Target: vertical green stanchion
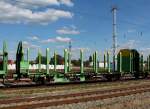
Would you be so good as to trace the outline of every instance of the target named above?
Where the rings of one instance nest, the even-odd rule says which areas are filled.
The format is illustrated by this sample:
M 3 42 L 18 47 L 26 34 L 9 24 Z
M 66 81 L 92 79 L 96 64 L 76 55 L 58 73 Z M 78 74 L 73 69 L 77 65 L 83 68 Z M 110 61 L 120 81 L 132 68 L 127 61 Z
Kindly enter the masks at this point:
M 109 74 L 110 72 L 110 56 L 108 50 L 107 52 L 107 67 Z
M 148 63 L 149 57 L 147 55 L 147 71 L 149 71 L 149 61 Z
M 106 70 L 106 55 L 104 51 L 104 70 Z
M 49 53 L 49 48 L 47 48 L 46 51 L 46 74 L 49 75 L 49 64 L 50 60 Z
M 147 71 L 150 71 L 150 55 L 147 57 L 149 57 L 148 61 L 149 65 L 148 63 L 149 67 L 149 70 Z
M 95 54 L 93 54 L 92 57 L 92 61 L 93 63 L 92 62 L 93 68 L 93 72 L 95 72 Z
M 27 61 L 29 65 L 29 48 L 27 48 Z
M 29 76 L 29 64 L 30 66 L 29 57 L 29 48 L 27 48 L 27 59 L 28 67 L 27 72 Z
M 94 61 L 93 57 L 93 53 L 91 57 L 92 57 L 92 69 L 94 73 L 94 64 L 93 59 Z
M 84 65 L 83 54 L 83 50 L 81 48 L 80 53 L 80 81 L 85 81 L 84 69 Z
M 8 62 L 8 58 L 7 45 L 5 41 L 3 43 L 3 69 L 5 73 L 5 77 L 8 71 L 8 67 L 7 66 Z
M 21 60 L 22 61 L 24 61 L 24 50 L 22 48 L 21 55 L 22 53 Z
M 57 63 L 57 54 L 55 50 L 54 52 L 54 71 L 56 71 Z
M 68 72 L 71 72 L 71 53 L 72 52 L 68 51 Z
M 121 50 L 119 56 L 120 54 L 120 74 L 122 71 L 122 55 Z
M 100 65 L 97 66 L 99 66 L 98 69 L 101 73 L 101 65 L 100 67 L 101 63 L 101 52 L 99 55 L 99 61 Z
M 80 71 L 83 75 L 84 72 L 84 68 L 83 57 L 83 50 L 80 50 L 80 61 L 81 59 L 80 67 Z
M 132 53 L 130 51 L 130 72 L 132 72 Z
M 64 62 L 65 60 L 64 67 L 64 73 L 67 73 L 68 69 L 67 62 L 68 58 L 67 60 L 68 55 L 67 57 L 68 53 L 67 49 L 65 49 L 64 52 Z
M 143 54 L 141 54 L 141 71 L 145 72 L 144 71 L 143 60 Z
M 41 52 L 39 48 L 38 53 L 38 69 L 40 73 L 41 71 Z
M 97 50 L 95 53 L 95 73 L 98 73 L 98 68 L 97 55 Z

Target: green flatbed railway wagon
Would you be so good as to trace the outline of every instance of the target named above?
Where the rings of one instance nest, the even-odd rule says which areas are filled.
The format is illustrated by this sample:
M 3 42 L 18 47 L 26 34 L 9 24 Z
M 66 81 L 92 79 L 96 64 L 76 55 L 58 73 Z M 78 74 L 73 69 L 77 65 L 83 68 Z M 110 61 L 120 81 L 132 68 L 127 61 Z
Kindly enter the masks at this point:
M 147 77 L 148 73 L 150 70 L 150 54 L 147 58 L 147 61 L 144 61 L 143 57 L 143 53 L 142 56 L 137 50 L 133 49 L 121 49 L 118 54 L 117 57 L 117 69 L 116 71 L 112 71 L 111 64 L 111 57 L 109 52 L 108 51 L 104 53 L 103 60 L 102 59 L 104 67 L 100 67 L 99 62 L 101 61 L 97 51 L 93 53 L 92 58 L 92 65 L 87 67 L 87 69 L 84 63 L 84 52 L 81 48 L 80 53 L 80 59 L 79 57 L 80 63 L 79 61 L 80 67 L 79 66 L 77 70 L 72 68 L 76 66 L 70 66 L 72 65 L 71 56 L 71 52 L 67 49 L 64 50 L 64 60 L 63 58 L 64 65 L 61 67 L 64 67 L 61 71 L 57 69 L 57 54 L 55 50 L 54 55 L 54 65 L 53 63 L 54 68 L 50 70 L 50 49 L 48 48 L 46 49 L 46 53 L 45 58 L 46 56 L 45 64 L 42 66 L 46 66 L 43 69 L 41 64 L 42 60 L 42 54 L 40 50 L 38 50 L 38 56 L 36 64 L 36 68 L 32 69 L 31 68 L 29 54 L 30 49 L 28 47 L 27 49 L 27 53 L 24 52 L 24 48 L 22 42 L 20 41 L 18 45 L 18 48 L 16 54 L 16 67 L 15 72 L 12 79 L 18 80 L 29 79 L 34 82 L 38 84 L 55 83 L 62 83 L 81 82 L 102 80 L 118 80 L 121 78 L 119 77 L 124 77 L 130 75 L 130 77 L 140 78 Z M 4 83 L 5 81 L 4 80 L 8 80 L 7 76 L 8 74 L 7 65 L 8 67 L 8 56 L 6 42 L 4 42 L 3 45 L 3 51 L 4 52 L 0 53 L 0 57 L 2 60 L 0 63 L 0 79 L 4 79 L 3 80 Z

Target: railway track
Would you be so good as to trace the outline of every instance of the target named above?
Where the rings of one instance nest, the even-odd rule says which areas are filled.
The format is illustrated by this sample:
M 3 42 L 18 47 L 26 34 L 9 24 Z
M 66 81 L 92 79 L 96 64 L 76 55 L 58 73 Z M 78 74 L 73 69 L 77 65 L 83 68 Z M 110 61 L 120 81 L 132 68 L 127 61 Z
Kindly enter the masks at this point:
M 136 86 L 132 86 L 124 88 L 118 88 L 106 90 L 102 90 L 88 91 L 79 93 L 75 93 L 60 95 L 51 96 L 37 97 L 31 98 L 33 97 L 19 98 L 15 99 L 0 100 L 0 109 L 27 109 L 32 108 L 32 109 L 36 108 L 45 107 L 55 106 L 69 104 L 85 102 L 98 100 L 112 98 L 116 97 L 125 96 L 133 94 L 141 93 L 145 92 L 149 92 L 150 90 L 150 85 L 140 85 Z

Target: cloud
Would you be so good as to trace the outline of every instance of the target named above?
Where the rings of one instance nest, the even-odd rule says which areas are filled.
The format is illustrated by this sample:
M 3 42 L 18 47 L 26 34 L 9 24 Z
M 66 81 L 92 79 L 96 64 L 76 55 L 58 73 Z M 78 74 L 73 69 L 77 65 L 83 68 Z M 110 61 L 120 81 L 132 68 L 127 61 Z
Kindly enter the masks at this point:
M 71 18 L 73 17 L 73 13 L 70 13 L 72 12 L 56 9 L 48 8 L 43 11 L 34 11 L 31 9 L 18 7 L 16 4 L 11 4 L 10 2 L 6 2 L 7 0 L 6 1 L 2 0 L 1 2 L 0 0 L 0 22 L 3 23 L 22 23 L 26 24 L 31 23 L 35 23 L 39 24 L 46 25 L 52 22 L 59 20 L 61 18 Z
M 58 45 L 60 46 L 56 46 L 56 48 L 60 49 L 64 49 L 66 47 L 63 45 Z
M 86 47 L 85 48 L 83 47 L 79 48 L 81 47 L 77 48 L 72 48 L 73 53 L 74 52 L 82 50 L 85 51 L 90 51 L 90 48 Z
M 69 6 L 74 6 L 73 2 L 70 0 L 59 0 L 61 4 L 63 4 Z
M 58 6 L 63 5 L 71 7 L 74 6 L 73 2 L 70 0 L 15 0 L 12 2 L 12 0 L 5 0 L 11 2 L 12 3 L 14 3 L 19 7 L 33 8 L 37 8 L 49 6 L 54 5 L 54 6 Z
M 55 38 L 50 38 L 46 40 L 41 41 L 41 43 L 48 43 L 53 42 L 51 43 L 58 42 L 62 42 L 66 43 L 72 41 L 71 38 L 65 37 L 61 37 L 59 36 Z
M 119 50 L 116 52 L 119 52 L 120 49 L 136 49 L 137 48 L 139 43 L 140 43 L 140 41 L 134 40 L 128 40 L 127 42 L 119 46 L 117 50 Z
M 148 47 L 144 47 L 146 48 L 139 48 L 139 51 L 145 53 L 149 53 L 150 52 L 150 48 Z
M 71 52 L 72 50 L 72 59 L 79 59 L 80 57 L 80 50 L 83 50 L 84 58 L 84 59 L 88 59 L 88 55 L 90 54 L 91 50 L 90 48 L 86 47 L 76 47 L 72 48 Z
M 23 42 L 23 47 L 25 48 L 27 48 L 36 49 L 41 47 L 33 44 L 28 43 L 30 42 L 24 41 Z
M 77 30 L 76 27 L 72 26 L 71 28 L 65 27 L 61 28 L 55 31 L 59 34 L 62 35 L 76 35 L 80 34 L 80 31 Z
M 27 39 L 34 41 L 35 40 L 39 40 L 39 37 L 35 36 L 31 36 L 33 37 L 27 37 Z
M 126 32 L 128 33 L 132 33 L 136 32 L 136 29 L 130 29 Z
M 60 37 L 56 37 L 56 41 L 61 42 L 70 42 L 71 40 L 71 38 L 65 37 L 67 38 Z
M 139 41 L 133 40 L 129 40 L 128 42 L 123 45 L 123 47 L 129 48 L 132 49 L 130 48 L 135 48 L 137 46 L 138 42 Z
M 140 47 L 142 48 L 138 48 L 138 52 L 141 54 L 143 54 L 145 60 L 148 58 L 146 57 L 150 55 L 150 47 Z

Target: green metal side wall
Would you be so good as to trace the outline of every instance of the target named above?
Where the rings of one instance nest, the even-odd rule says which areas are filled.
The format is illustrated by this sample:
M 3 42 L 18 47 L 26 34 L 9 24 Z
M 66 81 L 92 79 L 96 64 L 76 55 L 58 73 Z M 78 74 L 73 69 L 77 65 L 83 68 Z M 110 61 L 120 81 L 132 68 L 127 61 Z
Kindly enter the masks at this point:
M 117 70 L 120 71 L 120 64 L 122 67 L 122 72 L 139 72 L 139 64 L 140 66 L 139 62 L 140 58 L 139 60 L 139 54 L 136 50 L 132 49 L 131 50 L 127 49 L 124 49 L 122 50 L 118 53 L 117 60 Z M 120 53 L 121 51 L 122 56 L 121 54 L 122 62 L 123 63 L 120 63 Z

